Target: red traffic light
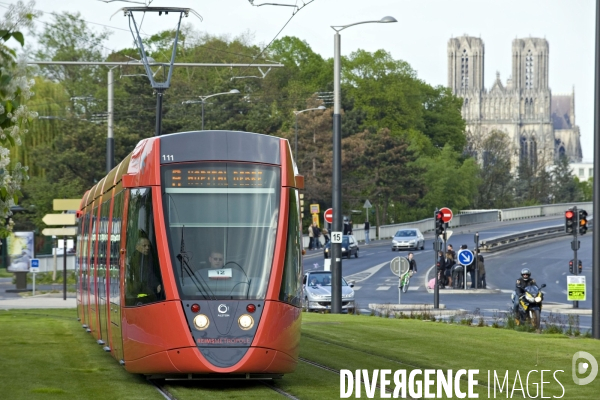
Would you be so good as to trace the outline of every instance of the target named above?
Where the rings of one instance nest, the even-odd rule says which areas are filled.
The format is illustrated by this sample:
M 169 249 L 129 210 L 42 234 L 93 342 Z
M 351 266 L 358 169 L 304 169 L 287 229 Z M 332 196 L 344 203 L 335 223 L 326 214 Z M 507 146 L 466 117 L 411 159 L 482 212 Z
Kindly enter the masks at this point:
M 437 221 L 438 220 L 442 220 L 443 216 L 443 214 L 442 213 L 438 211 L 435 216 L 436 216 Z
M 570 219 L 574 217 L 574 215 L 573 211 L 569 210 L 565 212 L 565 217 L 568 219 Z

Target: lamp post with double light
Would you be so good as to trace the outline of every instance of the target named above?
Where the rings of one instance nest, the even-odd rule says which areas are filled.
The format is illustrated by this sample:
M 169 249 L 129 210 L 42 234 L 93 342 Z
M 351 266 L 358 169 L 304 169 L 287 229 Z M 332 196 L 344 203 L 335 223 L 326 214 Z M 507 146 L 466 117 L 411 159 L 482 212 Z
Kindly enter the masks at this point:
M 297 164 L 297 155 L 298 135 L 298 115 L 305 112 L 310 111 L 320 110 L 324 110 L 327 108 L 326 107 L 322 105 L 320 106 L 315 108 L 311 108 L 299 111 L 293 111 L 295 115 L 295 141 L 294 158 Z
M 200 129 L 204 130 L 204 105 L 207 99 L 213 97 L 222 95 L 235 94 L 240 94 L 240 91 L 236 89 L 233 89 L 228 92 L 217 93 L 205 96 L 199 96 L 200 100 L 201 101 L 190 100 L 182 102 L 182 104 L 194 104 L 201 103 L 202 105 L 202 128 Z
M 341 273 L 342 269 L 341 261 L 342 217 L 341 182 L 341 95 L 340 91 L 341 77 L 341 57 L 340 53 L 341 45 L 341 37 L 339 32 L 349 27 L 361 24 L 374 23 L 390 23 L 398 21 L 390 15 L 378 20 L 363 21 L 341 26 L 330 26 L 335 31 L 334 40 L 334 101 L 333 124 L 333 165 L 332 188 L 333 228 L 331 234 L 331 246 L 332 292 L 331 313 L 341 313 L 342 309 L 342 277 Z

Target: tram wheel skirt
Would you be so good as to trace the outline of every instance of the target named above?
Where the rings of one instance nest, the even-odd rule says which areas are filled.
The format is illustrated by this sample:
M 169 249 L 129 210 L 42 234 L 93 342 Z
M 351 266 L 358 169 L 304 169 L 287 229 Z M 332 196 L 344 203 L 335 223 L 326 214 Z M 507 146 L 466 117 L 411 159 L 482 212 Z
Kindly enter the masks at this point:
M 135 360 L 126 360 L 125 368 L 128 372 L 149 375 L 193 375 L 193 378 L 186 377 L 182 379 L 201 379 L 196 374 L 238 375 L 273 374 L 277 375 L 294 372 L 298 361 L 283 352 L 272 349 L 256 347 L 251 347 L 241 361 L 232 367 L 226 368 L 215 367 L 203 357 L 197 347 L 188 347 L 160 352 Z M 238 377 L 236 379 L 250 379 Z

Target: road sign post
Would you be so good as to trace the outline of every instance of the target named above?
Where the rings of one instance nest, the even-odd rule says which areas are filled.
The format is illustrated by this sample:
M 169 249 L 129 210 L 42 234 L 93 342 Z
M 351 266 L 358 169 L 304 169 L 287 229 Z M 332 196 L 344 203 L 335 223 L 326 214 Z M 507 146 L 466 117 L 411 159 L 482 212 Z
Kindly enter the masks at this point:
M 35 285 L 36 273 L 39 272 L 39 259 L 31 259 L 30 262 L 30 272 L 34 273 L 33 274 L 33 279 L 32 277 L 33 285 L 33 290 L 32 295 L 35 296 Z
M 363 206 L 366 210 L 366 221 L 369 222 L 369 208 L 373 207 L 372 206 L 372 205 L 367 198 Z
M 396 257 L 390 261 L 390 268 L 393 274 L 397 275 L 399 279 L 398 283 L 398 287 L 399 303 L 397 304 L 401 304 L 401 295 L 402 289 L 401 285 L 402 277 L 409 269 L 410 265 L 407 259 L 403 257 Z
M 439 244 L 439 240 L 438 235 L 436 230 L 434 242 L 434 283 L 434 309 L 439 309 L 439 290 L 438 273 L 437 266 L 438 258 Z M 439 210 L 436 208 L 434 212 L 434 228 L 435 230 Z
M 457 254 L 457 259 L 460 264 L 463 265 L 464 289 L 467 290 L 467 267 L 472 264 L 474 260 L 474 256 L 472 252 L 470 250 L 466 249 L 461 249 Z
M 478 271 L 479 257 L 479 234 L 477 231 L 474 236 L 475 246 L 475 255 L 474 253 L 475 259 L 475 288 L 478 288 L 480 279 Z

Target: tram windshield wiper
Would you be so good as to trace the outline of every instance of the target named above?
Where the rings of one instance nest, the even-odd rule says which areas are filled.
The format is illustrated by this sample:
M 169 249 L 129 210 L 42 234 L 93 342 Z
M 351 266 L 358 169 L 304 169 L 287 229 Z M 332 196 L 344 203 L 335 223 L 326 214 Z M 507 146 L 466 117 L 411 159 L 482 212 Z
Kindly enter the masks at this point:
M 184 285 L 185 284 L 184 275 L 184 271 L 190 278 L 192 282 L 205 299 L 215 300 L 216 296 L 212 292 L 208 284 L 204 280 L 203 276 L 196 276 L 193 271 L 189 264 L 189 256 L 185 250 L 184 231 L 185 226 L 182 226 L 181 234 L 180 253 L 176 255 L 176 257 L 180 263 L 180 270 L 181 284 Z

